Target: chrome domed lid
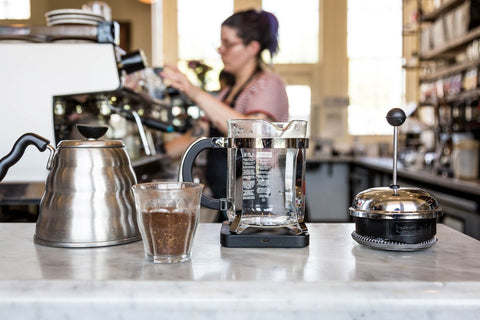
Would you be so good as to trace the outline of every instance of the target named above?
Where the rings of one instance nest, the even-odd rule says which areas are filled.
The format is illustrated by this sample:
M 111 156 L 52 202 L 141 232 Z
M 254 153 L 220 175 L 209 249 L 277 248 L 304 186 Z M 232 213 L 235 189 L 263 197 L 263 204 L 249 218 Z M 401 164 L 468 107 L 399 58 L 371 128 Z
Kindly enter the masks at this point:
M 349 209 L 350 215 L 355 217 L 375 219 L 429 219 L 433 218 L 442 213 L 437 201 L 430 193 L 418 188 L 402 188 L 381 187 L 377 188 L 371 188 L 359 193 L 354 199 L 352 205 Z

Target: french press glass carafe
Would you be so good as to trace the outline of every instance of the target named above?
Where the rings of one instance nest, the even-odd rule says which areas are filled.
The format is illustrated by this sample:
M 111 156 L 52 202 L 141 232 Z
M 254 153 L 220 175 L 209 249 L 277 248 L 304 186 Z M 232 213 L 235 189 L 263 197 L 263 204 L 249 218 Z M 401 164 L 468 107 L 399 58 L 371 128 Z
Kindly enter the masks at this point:
M 227 148 L 227 197 L 223 199 L 215 199 L 202 195 L 202 205 L 214 209 L 219 209 L 227 214 L 230 225 L 230 232 L 237 234 L 242 234 L 249 228 L 265 229 L 282 228 L 290 229 L 294 234 L 301 234 L 306 228 L 303 222 L 305 210 L 305 152 L 309 142 L 306 137 L 307 121 L 297 120 L 286 122 L 269 122 L 264 120 L 244 119 L 228 120 L 228 137 L 201 138 L 192 144 L 185 153 L 180 168 L 180 179 L 186 181 L 192 180 L 192 166 L 196 156 L 203 150 L 207 148 Z

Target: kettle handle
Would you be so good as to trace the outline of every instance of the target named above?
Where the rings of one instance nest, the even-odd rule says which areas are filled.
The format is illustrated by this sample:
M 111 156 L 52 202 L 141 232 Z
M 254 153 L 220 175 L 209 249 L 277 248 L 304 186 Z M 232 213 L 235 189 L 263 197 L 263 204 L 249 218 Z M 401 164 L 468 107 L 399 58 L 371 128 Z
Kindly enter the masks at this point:
M 24 153 L 26 149 L 29 145 L 34 145 L 42 152 L 46 150 L 48 145 L 49 145 L 50 141 L 36 134 L 32 133 L 26 133 L 19 138 L 15 143 L 11 151 L 5 156 L 0 160 L 0 180 L 1 182 L 7 173 L 8 169 L 20 160 Z
M 187 149 L 184 154 L 180 164 L 179 173 L 179 181 L 193 182 L 192 168 L 195 160 L 199 153 L 204 150 L 210 148 L 223 148 L 223 138 L 207 138 L 203 137 L 198 139 L 191 144 Z M 222 206 L 222 201 L 218 199 L 207 196 L 202 193 L 201 198 L 201 205 L 208 208 L 213 209 L 220 210 Z

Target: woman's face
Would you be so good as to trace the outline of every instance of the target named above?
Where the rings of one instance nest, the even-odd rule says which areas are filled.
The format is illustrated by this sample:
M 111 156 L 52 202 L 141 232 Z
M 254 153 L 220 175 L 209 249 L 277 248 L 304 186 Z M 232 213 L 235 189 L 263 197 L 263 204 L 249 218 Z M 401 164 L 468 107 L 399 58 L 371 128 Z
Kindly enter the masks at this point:
M 226 26 L 221 26 L 221 44 L 218 50 L 224 64 L 224 70 L 229 72 L 235 75 L 252 59 L 256 59 L 256 53 L 251 45 L 244 45 L 242 39 L 237 36 L 237 30 L 233 28 Z

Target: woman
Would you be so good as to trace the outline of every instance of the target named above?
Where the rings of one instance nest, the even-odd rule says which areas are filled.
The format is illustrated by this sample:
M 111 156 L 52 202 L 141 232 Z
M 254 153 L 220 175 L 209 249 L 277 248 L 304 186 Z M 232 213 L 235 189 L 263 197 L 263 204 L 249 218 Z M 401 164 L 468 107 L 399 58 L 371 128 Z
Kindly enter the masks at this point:
M 262 59 L 262 54 L 266 49 L 272 58 L 278 49 L 278 21 L 274 15 L 265 11 L 248 10 L 235 13 L 224 21 L 221 26 L 221 44 L 218 50 L 224 65 L 224 71 L 234 76 L 234 84 L 221 91 L 218 95 L 214 96 L 191 84 L 185 75 L 173 66 L 166 66 L 161 74 L 166 81 L 170 85 L 180 90 L 199 107 L 203 110 L 209 122 L 209 136 L 227 136 L 227 119 L 262 119 L 272 121 L 286 121 L 288 117 L 288 101 L 284 82 L 278 75 L 270 70 Z M 219 153 L 225 153 L 224 150 L 210 150 L 207 159 L 207 179 L 215 197 L 225 197 L 226 156 L 219 157 Z M 182 155 L 186 148 L 196 137 L 189 133 L 166 144 L 165 148 L 168 155 L 172 157 L 178 157 Z

